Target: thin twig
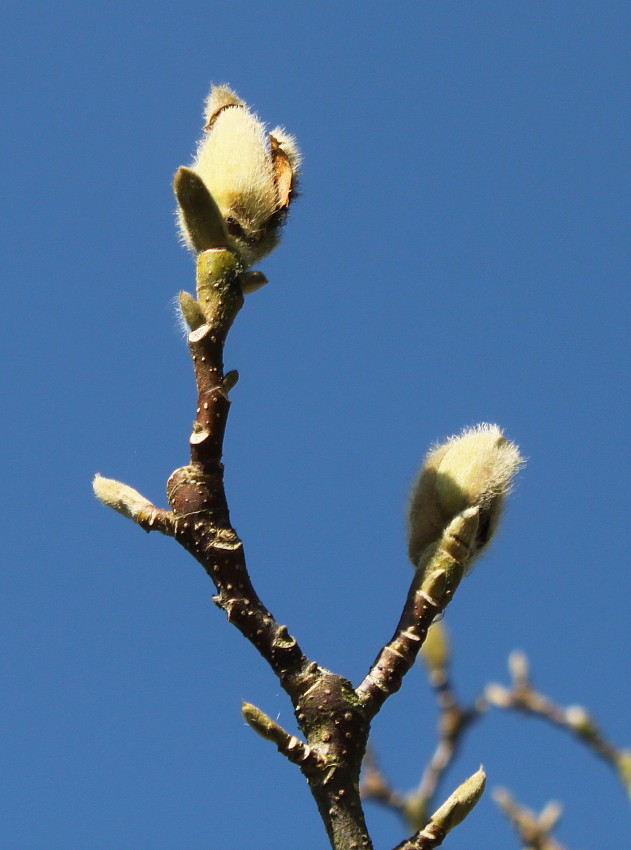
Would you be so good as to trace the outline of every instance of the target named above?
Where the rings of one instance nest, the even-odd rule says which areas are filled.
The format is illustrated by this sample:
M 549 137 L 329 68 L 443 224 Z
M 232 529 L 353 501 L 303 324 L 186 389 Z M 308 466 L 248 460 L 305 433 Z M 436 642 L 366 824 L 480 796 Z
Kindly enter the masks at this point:
M 593 718 L 583 706 L 559 706 L 535 688 L 530 677 L 528 658 L 522 652 L 513 652 L 509 657 L 509 667 L 513 680 L 509 689 L 497 683 L 490 683 L 485 690 L 485 697 L 488 702 L 498 708 L 516 711 L 542 719 L 568 732 L 613 768 L 619 778 L 628 790 L 621 764 L 625 751 L 615 746 L 605 737 Z
M 557 823 L 561 814 L 561 807 L 556 803 L 549 803 L 539 815 L 518 803 L 512 795 L 504 789 L 496 789 L 493 793 L 493 798 L 500 809 L 510 822 L 524 846 L 523 850 L 566 850 L 549 834 Z

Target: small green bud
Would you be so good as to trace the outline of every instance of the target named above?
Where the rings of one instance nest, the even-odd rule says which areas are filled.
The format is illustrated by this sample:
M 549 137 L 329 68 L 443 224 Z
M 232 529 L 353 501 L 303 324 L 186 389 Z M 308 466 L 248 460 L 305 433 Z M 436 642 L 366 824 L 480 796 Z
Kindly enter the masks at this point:
M 431 817 L 430 822 L 435 824 L 448 833 L 465 819 L 473 809 L 481 797 L 485 786 L 486 778 L 485 771 L 481 768 L 459 786 Z
M 250 727 L 262 737 L 273 742 L 277 742 L 278 738 L 278 731 L 280 727 L 263 711 L 249 702 L 243 701 L 241 708 L 243 716 Z
M 223 379 L 222 384 L 222 389 L 224 393 L 227 393 L 235 387 L 239 379 L 239 375 L 238 371 L 233 369 L 226 373 Z
M 182 316 L 186 322 L 191 331 L 193 331 L 202 326 L 206 321 L 203 311 L 194 296 L 187 292 L 182 290 L 179 294 L 179 303 Z
M 516 445 L 507 441 L 496 425 L 482 424 L 448 440 L 430 451 L 414 485 L 409 510 L 409 556 L 415 566 L 427 546 L 441 539 L 450 522 L 458 515 L 471 508 L 478 508 L 478 528 L 471 549 L 469 560 L 475 558 L 489 542 L 498 522 L 506 495 L 510 492 L 513 477 L 523 463 Z
M 239 281 L 244 295 L 255 291 L 266 285 L 268 281 L 265 275 L 259 271 L 249 271 L 242 273 L 239 277 Z

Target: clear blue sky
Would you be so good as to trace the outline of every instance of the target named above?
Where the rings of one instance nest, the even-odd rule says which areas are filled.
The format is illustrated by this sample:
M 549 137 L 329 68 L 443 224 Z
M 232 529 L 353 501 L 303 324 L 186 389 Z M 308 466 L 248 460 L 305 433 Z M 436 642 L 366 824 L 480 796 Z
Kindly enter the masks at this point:
M 211 82 L 228 82 L 268 121 L 296 133 L 304 154 L 304 178 L 281 248 L 261 264 L 271 284 L 249 298 L 229 340 L 226 367 L 240 369 L 226 443 L 227 485 L 234 523 L 245 541 L 250 570 L 263 599 L 317 660 L 357 682 L 392 631 L 410 578 L 404 543 L 404 505 L 412 477 L 429 443 L 481 421 L 498 422 L 529 458 L 496 543 L 461 588 L 446 618 L 454 640 L 456 687 L 470 700 L 489 679 L 506 680 L 505 657 L 516 646 L 530 654 L 537 683 L 560 703 L 585 703 L 617 744 L 631 746 L 628 525 L 629 107 L 631 6 L 626 2 L 277 2 L 22 2 L 3 5 L 3 271 L 5 304 L 3 393 L 4 565 L 2 572 L 3 776 L 0 846 L 16 850 L 324 848 L 327 841 L 301 775 L 242 723 L 240 701 L 247 698 L 293 729 L 290 704 L 259 657 L 212 605 L 208 577 L 173 541 L 144 533 L 94 501 L 89 484 L 95 471 L 126 481 L 162 505 L 167 475 L 185 461 L 195 392 L 185 343 L 177 331 L 171 300 L 180 288 L 193 288 L 193 262 L 175 238 L 171 178 L 178 165 L 188 163 L 201 128 L 201 106 Z M 506 785 L 533 808 L 557 797 L 567 808 L 558 837 L 574 850 L 628 847 L 630 819 L 624 794 L 609 770 L 572 742 L 536 722 L 493 713 L 469 738 L 444 793 L 484 762 L 491 785 Z M 421 671 L 416 669 L 375 721 L 375 744 L 389 774 L 403 789 L 413 785 L 433 744 L 434 705 Z M 475 850 L 518 846 L 488 796 L 448 845 Z M 406 837 L 394 816 L 368 809 L 376 847 L 385 850 Z

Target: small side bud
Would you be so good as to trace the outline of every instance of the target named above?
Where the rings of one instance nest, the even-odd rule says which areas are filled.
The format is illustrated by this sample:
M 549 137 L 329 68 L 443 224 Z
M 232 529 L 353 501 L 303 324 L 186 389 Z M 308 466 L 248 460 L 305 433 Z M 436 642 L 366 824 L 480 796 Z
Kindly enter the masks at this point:
M 262 272 L 258 271 L 243 272 L 239 277 L 239 280 L 243 294 L 249 294 L 261 288 L 267 284 L 268 280 Z
M 472 546 L 471 560 L 477 556 L 489 542 L 498 523 L 505 499 L 511 489 L 513 477 L 524 462 L 516 445 L 506 440 L 498 426 L 482 424 L 448 440 L 430 451 L 414 485 L 409 510 L 409 556 L 415 566 L 427 546 L 440 539 L 451 520 L 468 509 L 477 508 L 479 512 L 479 526 Z
M 488 703 L 499 708 L 509 708 L 513 703 L 511 692 L 499 683 L 489 683 L 485 688 L 484 693 L 484 697 Z
M 529 662 L 527 656 L 522 652 L 518 650 L 513 650 L 508 657 L 508 669 L 514 681 L 517 685 L 526 685 L 529 681 Z
M 179 294 L 179 304 L 182 316 L 186 322 L 192 332 L 201 326 L 207 321 L 199 304 L 192 294 L 182 290 Z
M 243 716 L 250 727 L 262 737 L 273 742 L 277 742 L 278 738 L 278 731 L 280 728 L 267 714 L 257 707 L 249 702 L 243 701 L 241 708 Z
M 238 371 L 233 369 L 227 372 L 224 377 L 222 383 L 222 389 L 225 394 L 229 393 L 237 384 L 239 379 L 239 375 Z
M 537 825 L 541 831 L 549 833 L 558 823 L 563 814 L 563 806 L 557 801 L 552 800 L 548 802 L 538 816 L 537 821 Z
M 486 782 L 486 775 L 482 767 L 458 787 L 431 817 L 430 822 L 435 824 L 447 833 L 460 824 L 470 813 L 481 798 Z
M 152 503 L 131 487 L 121 482 L 97 474 L 93 481 L 93 490 L 97 498 L 105 505 L 125 516 L 136 521 L 146 516 L 148 511 L 154 508 Z

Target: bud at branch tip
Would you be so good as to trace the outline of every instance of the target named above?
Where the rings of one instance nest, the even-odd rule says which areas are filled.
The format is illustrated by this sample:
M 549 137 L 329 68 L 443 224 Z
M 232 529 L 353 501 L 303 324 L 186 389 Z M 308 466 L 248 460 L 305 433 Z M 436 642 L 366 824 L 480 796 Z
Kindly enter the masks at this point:
M 271 251 L 278 242 L 279 231 L 295 191 L 300 162 L 300 154 L 294 138 L 278 127 L 269 132 L 260 120 L 229 87 L 213 86 L 206 102 L 204 134 L 198 145 L 194 160 L 189 168 L 179 168 L 174 186 L 178 204 L 178 221 L 183 241 L 196 253 L 211 248 L 227 247 L 237 255 L 244 270 Z
M 103 477 L 98 473 L 93 480 L 93 489 L 96 496 L 103 504 L 113 509 L 136 522 L 146 510 L 153 508 L 153 504 L 133 488 L 121 482 Z
M 450 536 L 464 544 L 470 551 L 457 553 L 446 547 L 465 566 L 469 565 L 489 542 L 497 526 L 506 496 L 511 491 L 513 478 L 524 462 L 517 446 L 506 439 L 497 425 L 481 424 L 447 440 L 433 448 L 427 456 L 414 484 L 408 514 L 409 542 L 409 557 L 416 566 L 427 547 Z M 459 528 L 449 527 L 459 517 L 472 519 Z M 474 511 L 477 516 L 477 527 L 472 537 L 468 534 L 472 527 Z

